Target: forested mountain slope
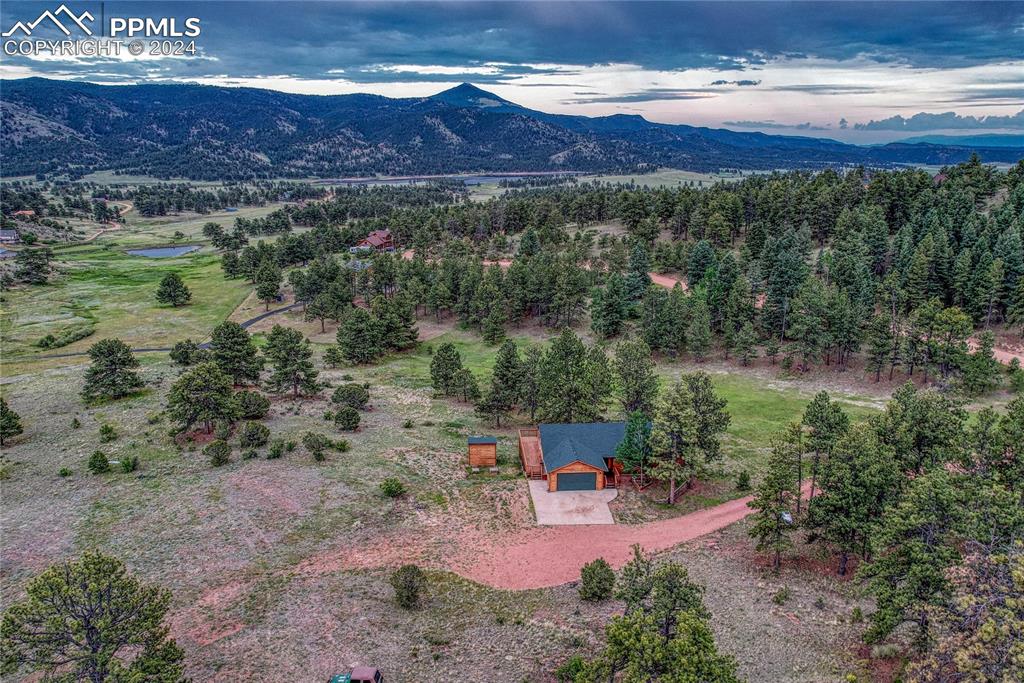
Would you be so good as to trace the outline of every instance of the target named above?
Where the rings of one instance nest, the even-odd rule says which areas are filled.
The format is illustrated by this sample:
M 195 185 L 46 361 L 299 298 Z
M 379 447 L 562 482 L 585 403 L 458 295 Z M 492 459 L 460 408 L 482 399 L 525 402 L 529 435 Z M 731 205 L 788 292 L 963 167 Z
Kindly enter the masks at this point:
M 637 170 L 662 166 L 702 171 L 723 168 L 819 167 L 839 164 L 948 163 L 968 159 L 969 148 L 932 145 L 890 145 L 866 148 L 825 140 L 651 123 L 638 116 L 587 117 L 556 115 L 530 110 L 466 84 L 428 98 L 395 99 L 371 95 L 312 96 L 262 90 L 177 84 L 108 86 L 33 78 L 2 82 L 0 146 L 3 150 L 5 175 L 70 173 L 74 176 L 100 169 L 168 177 L 210 179 L 500 171 L 574 170 L 587 171 Z M 1014 161 L 1024 155 L 1024 149 L 981 149 L 984 161 Z

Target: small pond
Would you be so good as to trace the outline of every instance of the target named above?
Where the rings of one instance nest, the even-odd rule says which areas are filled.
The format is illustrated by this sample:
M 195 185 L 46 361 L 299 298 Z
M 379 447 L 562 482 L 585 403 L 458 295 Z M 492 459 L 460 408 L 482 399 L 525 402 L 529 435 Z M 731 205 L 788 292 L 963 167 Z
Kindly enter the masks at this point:
M 140 256 L 148 258 L 168 258 L 181 256 L 197 250 L 201 247 L 197 245 L 186 245 L 182 246 L 164 247 L 127 250 L 127 253 L 134 256 Z

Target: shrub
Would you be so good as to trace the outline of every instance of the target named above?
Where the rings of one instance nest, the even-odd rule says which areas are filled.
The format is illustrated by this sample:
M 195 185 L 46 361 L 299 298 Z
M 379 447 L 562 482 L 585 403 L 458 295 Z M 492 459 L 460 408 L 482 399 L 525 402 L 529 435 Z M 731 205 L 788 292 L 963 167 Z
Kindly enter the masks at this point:
M 127 456 L 121 459 L 120 464 L 121 468 L 124 473 L 131 473 L 137 469 L 139 461 L 137 456 L 133 455 Z
M 270 445 L 267 455 L 267 459 L 277 459 L 283 456 L 285 449 L 285 445 L 284 441 L 280 439 L 275 439 Z
M 340 349 L 336 346 L 332 345 L 324 352 L 323 359 L 324 362 L 327 367 L 334 368 L 341 366 L 345 361 Z
M 361 410 L 366 406 L 369 400 L 369 392 L 364 386 L 354 383 L 349 383 L 339 386 L 333 393 L 331 399 L 333 403 L 343 406 L 347 406 L 356 410 Z
M 391 498 L 396 498 L 406 494 L 406 489 L 403 483 L 396 478 L 390 477 L 383 480 L 379 485 L 380 489 L 385 496 Z
M 244 424 L 240 431 L 239 442 L 241 448 L 256 448 L 264 446 L 269 441 L 270 431 L 266 425 L 258 422 L 249 422 Z
M 99 439 L 101 443 L 107 443 L 116 440 L 118 436 L 116 431 L 110 424 L 102 424 L 99 430 Z
M 333 421 L 335 413 L 329 410 L 323 413 L 323 419 L 326 421 Z
M 353 408 L 346 406 L 342 406 L 336 412 L 334 416 L 334 423 L 337 429 L 344 431 L 355 431 L 358 427 L 360 423 L 360 415 L 358 411 Z
M 230 423 L 226 421 L 218 421 L 214 428 L 214 437 L 218 440 L 222 440 L 226 441 L 230 438 L 232 431 L 232 427 Z
M 198 345 L 189 338 L 175 344 L 169 354 L 171 360 L 178 365 L 183 366 L 189 366 L 195 363 L 195 357 L 199 349 Z
M 242 459 L 245 460 L 254 459 L 258 457 L 258 453 L 256 449 L 252 448 L 247 450 L 243 451 L 242 455 Z
M 110 464 L 108 459 L 102 451 L 96 450 L 90 457 L 87 465 L 89 470 L 94 474 L 99 474 L 107 472 L 110 470 Z
M 850 622 L 853 624 L 859 624 L 863 622 L 864 617 L 862 609 L 858 606 L 853 608 L 851 613 Z
M 304 447 L 309 451 L 315 461 L 319 462 L 325 459 L 324 451 L 329 447 L 330 442 L 325 435 L 315 432 L 306 432 L 302 439 Z
M 751 481 L 749 472 L 746 470 L 742 470 L 737 477 L 736 488 L 739 491 L 749 491 L 751 488 Z
M 72 475 L 72 470 L 66 467 L 62 467 L 58 472 L 59 477 L 67 477 Z
M 403 422 L 402 427 L 405 429 L 409 429 L 414 428 L 415 424 L 412 419 L 407 419 Z
M 781 587 L 772 597 L 772 602 L 777 605 L 783 605 L 789 600 L 791 593 L 789 587 Z
M 902 649 L 898 644 L 892 643 L 886 643 L 873 646 L 871 650 L 871 657 L 874 659 L 891 659 L 899 657 L 902 653 Z
M 586 666 L 586 661 L 579 655 L 574 655 L 555 670 L 554 675 L 559 683 L 573 683 L 581 673 L 585 672 Z
M 344 439 L 340 439 L 333 442 L 332 446 L 336 451 L 344 453 L 349 451 L 351 447 L 349 442 Z
M 419 606 L 421 599 L 421 595 L 426 585 L 426 576 L 418 566 L 408 563 L 392 573 L 389 580 L 394 590 L 397 603 L 404 609 L 413 609 Z
M 224 439 L 216 439 L 210 443 L 204 448 L 203 453 L 209 460 L 212 466 L 217 467 L 230 463 L 231 447 Z
M 614 572 L 608 563 L 603 558 L 599 558 L 584 565 L 581 571 L 581 583 L 579 591 L 581 599 L 591 601 L 599 601 L 608 598 L 614 588 L 615 578 Z
M 285 445 L 285 451 L 290 453 L 290 452 L 294 451 L 297 446 L 297 442 L 293 440 L 288 440 Z
M 77 417 L 74 417 L 71 422 L 71 428 L 74 429 L 78 429 L 81 427 L 81 423 Z
M 239 411 L 241 419 L 254 420 L 258 420 L 264 418 L 269 412 L 271 403 L 269 399 L 258 392 L 252 391 L 242 391 L 235 394 L 236 401 L 239 407 Z

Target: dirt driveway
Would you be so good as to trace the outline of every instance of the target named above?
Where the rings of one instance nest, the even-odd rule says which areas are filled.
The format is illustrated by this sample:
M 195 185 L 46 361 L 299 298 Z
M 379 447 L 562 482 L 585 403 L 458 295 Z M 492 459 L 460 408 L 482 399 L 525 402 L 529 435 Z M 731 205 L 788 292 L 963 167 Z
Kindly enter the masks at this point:
M 538 525 L 560 526 L 565 525 L 607 525 L 614 524 L 613 516 L 607 504 L 617 496 L 616 489 L 606 489 L 599 491 L 571 491 L 549 492 L 545 480 L 529 480 L 529 487 Z

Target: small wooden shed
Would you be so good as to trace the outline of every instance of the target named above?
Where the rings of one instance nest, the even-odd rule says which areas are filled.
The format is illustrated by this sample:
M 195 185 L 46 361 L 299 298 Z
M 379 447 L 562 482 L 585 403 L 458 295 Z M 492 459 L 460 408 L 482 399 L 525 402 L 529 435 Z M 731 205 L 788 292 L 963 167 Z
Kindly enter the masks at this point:
M 469 464 L 472 468 L 496 468 L 496 460 L 497 438 L 489 436 L 469 436 L 468 441 Z

